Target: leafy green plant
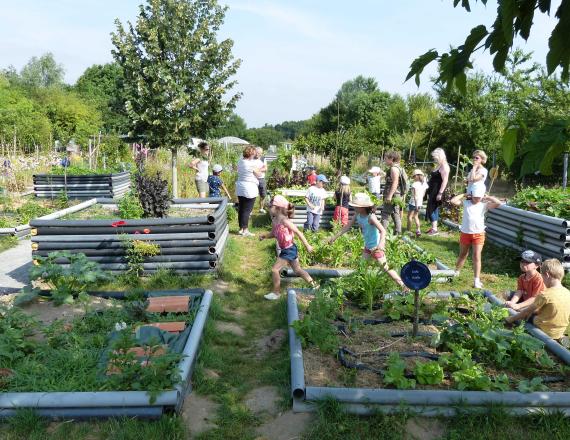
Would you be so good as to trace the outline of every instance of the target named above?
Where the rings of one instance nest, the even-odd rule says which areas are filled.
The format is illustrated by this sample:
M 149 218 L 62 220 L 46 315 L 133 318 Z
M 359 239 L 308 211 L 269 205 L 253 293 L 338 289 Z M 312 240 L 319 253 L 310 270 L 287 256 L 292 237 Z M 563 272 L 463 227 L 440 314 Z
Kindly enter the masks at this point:
M 545 188 L 541 186 L 535 186 L 520 189 L 513 198 L 509 200 L 509 205 L 519 208 L 539 212 L 546 215 L 562 218 L 570 218 L 570 204 L 567 202 L 570 197 L 570 189 L 554 188 Z
M 518 385 L 518 390 L 523 393 L 527 393 L 539 391 L 548 391 L 548 389 L 542 382 L 542 378 L 538 377 L 534 377 L 533 379 L 529 380 L 521 380 Z
M 424 362 L 420 362 L 416 361 L 416 364 L 414 369 L 414 373 L 418 382 L 419 383 L 425 385 L 435 385 L 439 384 L 443 381 L 444 377 L 444 372 L 442 367 L 435 361 Z
M 391 352 L 387 364 L 387 369 L 384 375 L 383 380 L 386 384 L 395 386 L 398 389 L 411 389 L 415 388 L 416 382 L 414 379 L 409 379 L 405 377 L 405 363 L 397 352 Z
M 57 199 L 56 200 L 56 205 L 59 210 L 62 210 L 68 207 L 69 207 L 69 199 L 66 191 L 61 190 L 58 195 Z
M 123 244 L 126 249 L 126 256 L 128 268 L 126 274 L 129 279 L 138 279 L 138 277 L 142 275 L 145 258 L 148 257 L 159 255 L 161 249 L 159 245 L 150 241 L 134 240 L 127 236 L 128 237 L 122 240 Z
M 28 224 L 30 220 L 39 217 L 46 215 L 50 212 L 50 209 L 36 202 L 32 201 L 28 201 L 16 210 L 18 216 L 18 220 L 19 224 Z
M 123 196 L 120 200 L 117 206 L 118 208 L 119 214 L 122 219 L 139 219 L 143 217 L 144 212 L 139 200 L 135 192 L 131 191 Z
M 394 320 L 399 320 L 403 318 L 409 317 L 413 317 L 415 308 L 414 303 L 414 293 L 403 295 L 394 295 L 389 299 L 384 301 L 382 305 L 383 310 L 384 314 Z M 420 300 L 421 303 L 421 297 Z
M 480 364 L 474 364 L 467 368 L 459 370 L 453 373 L 452 377 L 455 382 L 458 389 L 461 390 L 470 390 L 489 391 L 491 388 L 491 380 Z
M 33 352 L 38 344 L 35 341 L 29 338 L 38 327 L 38 322 L 33 318 L 27 315 L 22 311 L 17 308 L 9 308 L 0 305 L 0 366 L 5 367 L 10 367 L 18 360 Z
M 102 282 L 110 281 L 110 276 L 101 270 L 99 264 L 90 260 L 82 253 L 73 254 L 66 251 L 51 252 L 47 257 L 35 257 L 35 263 L 30 269 L 29 274 L 32 281 L 41 281 L 51 286 L 51 296 L 56 304 L 71 303 L 77 298 L 84 300 L 87 296 L 88 289 Z M 35 288 L 30 290 L 24 290 L 16 299 L 16 303 L 20 304 L 31 300 L 41 293 L 39 289 Z M 65 266 L 60 263 L 61 259 L 68 262 Z

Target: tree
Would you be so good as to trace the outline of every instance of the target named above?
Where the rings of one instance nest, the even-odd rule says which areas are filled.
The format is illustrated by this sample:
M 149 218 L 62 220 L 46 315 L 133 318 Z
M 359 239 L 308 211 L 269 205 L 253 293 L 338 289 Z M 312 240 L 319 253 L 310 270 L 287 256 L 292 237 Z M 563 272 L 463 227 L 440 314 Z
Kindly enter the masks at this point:
M 211 129 L 208 137 L 219 138 L 227 136 L 235 136 L 239 138 L 246 138 L 247 134 L 247 127 L 245 121 L 238 115 L 232 112 L 219 126 L 212 130 Z
M 235 94 L 224 100 L 236 82 L 230 79 L 236 73 L 241 60 L 234 60 L 231 51 L 234 42 L 229 39 L 219 42 L 216 35 L 223 23 L 226 7 L 220 6 L 216 0 L 148 0 L 146 5 L 141 5 L 135 27 L 130 23 L 127 29 L 116 19 L 116 31 L 112 33 L 113 55 L 116 61 L 123 69 L 127 112 L 131 121 L 131 133 L 145 134 L 151 145 L 168 147 L 172 153 L 172 184 L 174 198 L 178 195 L 177 173 L 176 166 L 178 148 L 187 144 L 190 137 L 204 137 L 209 130 L 219 125 L 235 106 L 241 94 Z
M 115 63 L 108 63 L 103 65 L 94 65 L 86 69 L 85 71 L 79 78 L 74 86 L 74 90 L 82 97 L 90 101 L 98 108 L 102 115 L 104 129 L 108 132 L 123 134 L 129 130 L 128 121 L 125 109 L 125 98 L 123 90 L 123 73 L 121 67 Z
M 436 81 L 443 84 L 449 88 L 455 85 L 463 94 L 466 89 L 466 70 L 473 68 L 470 58 L 474 52 L 481 49 L 489 50 L 490 54 L 494 55 L 493 64 L 495 71 L 503 73 L 507 58 L 517 36 L 528 40 L 533 23 L 533 19 L 536 12 L 550 15 L 551 5 L 551 0 L 498 0 L 497 16 L 490 32 L 484 25 L 479 25 L 473 28 L 462 45 L 440 55 L 437 50 L 431 49 L 414 60 L 411 65 L 406 81 L 413 77 L 418 85 L 424 68 L 433 61 L 437 61 L 439 69 L 439 74 Z M 558 21 L 549 38 L 549 49 L 546 59 L 547 72 L 550 76 L 559 66 L 562 71 L 562 80 L 566 82 L 570 79 L 570 0 L 562 0 L 555 14 Z M 469 13 L 471 9 L 469 0 L 461 0 L 461 4 Z M 454 8 L 459 4 L 460 0 L 453 0 Z M 487 5 L 487 0 L 481 0 L 483 4 Z
M 270 145 L 277 145 L 281 142 L 285 140 L 282 132 L 278 131 L 271 126 L 267 125 L 263 127 L 248 129 L 246 133 L 246 137 L 252 144 L 266 148 Z
M 32 57 L 30 60 L 22 69 L 19 76 L 23 86 L 31 89 L 53 87 L 61 87 L 64 83 L 64 67 L 56 62 L 52 53 L 47 53 L 39 57 Z

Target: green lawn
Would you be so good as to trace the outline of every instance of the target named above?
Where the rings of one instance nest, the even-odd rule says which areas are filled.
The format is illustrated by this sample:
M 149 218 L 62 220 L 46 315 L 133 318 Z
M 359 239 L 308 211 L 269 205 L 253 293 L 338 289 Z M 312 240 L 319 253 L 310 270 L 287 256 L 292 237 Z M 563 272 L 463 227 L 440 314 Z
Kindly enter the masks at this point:
M 281 403 L 284 410 L 290 408 L 289 389 L 290 372 L 288 343 L 266 357 L 257 357 L 257 340 L 279 328 L 286 329 L 286 305 L 284 300 L 273 302 L 265 301 L 262 295 L 270 290 L 270 268 L 274 260 L 274 242 L 231 235 L 220 276 L 227 284 L 227 292 L 215 296 L 194 378 L 194 392 L 204 395 L 220 404 L 218 413 L 213 416 L 216 428 L 200 435 L 198 439 L 253 439 L 257 437 L 255 428 L 262 422 L 244 406 L 244 397 L 251 389 L 265 385 L 278 386 L 283 398 Z M 0 430 L 0 439 L 122 439 L 145 439 L 174 440 L 186 438 L 187 432 L 181 417 L 167 416 L 153 422 L 124 419 L 89 423 L 57 422 L 45 422 L 29 412 L 22 412 L 19 416 L 3 424 Z M 570 421 L 560 416 L 536 416 L 524 418 L 509 417 L 502 413 L 500 408 L 489 408 L 488 413 L 477 415 L 467 414 L 450 419 L 438 419 L 433 422 L 439 435 L 431 438 L 454 439 L 526 439 L 565 440 L 570 438 Z M 418 421 L 407 415 L 363 417 L 347 415 L 337 403 L 324 403 L 303 438 L 310 439 L 410 439 L 410 425 Z M 484 253 L 482 281 L 494 292 L 513 288 L 518 271 L 516 255 L 487 243 Z M 422 237 L 418 243 L 453 268 L 458 248 L 457 233 L 446 233 L 436 237 Z M 469 261 L 458 280 L 441 285 L 442 289 L 467 290 L 473 281 Z M 215 326 L 216 320 L 238 324 L 245 332 L 244 338 L 218 331 Z M 268 229 L 267 217 L 254 217 L 253 233 Z M 170 279 L 165 285 L 172 286 L 177 280 Z M 206 374 L 213 369 L 220 377 Z M 232 224 L 232 232 L 236 232 L 236 225 Z

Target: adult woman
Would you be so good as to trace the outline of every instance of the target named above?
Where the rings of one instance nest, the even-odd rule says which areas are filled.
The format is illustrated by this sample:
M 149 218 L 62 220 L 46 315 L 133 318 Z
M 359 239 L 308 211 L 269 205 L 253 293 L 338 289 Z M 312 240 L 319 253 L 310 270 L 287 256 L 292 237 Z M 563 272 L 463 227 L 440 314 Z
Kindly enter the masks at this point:
M 255 147 L 251 145 L 247 145 L 244 149 L 243 154 L 243 158 L 239 160 L 237 168 L 238 179 L 236 183 L 236 194 L 238 198 L 238 212 L 239 234 L 247 237 L 255 235 L 248 230 L 249 219 L 254 206 L 256 198 L 259 194 L 259 182 L 258 178 L 262 176 L 262 171 L 255 159 L 256 153 Z
M 439 208 L 442 202 L 444 192 L 447 188 L 449 179 L 450 169 L 444 150 L 440 148 L 436 148 L 432 153 L 432 157 L 437 164 L 437 166 L 431 174 L 428 182 L 427 199 L 426 220 L 431 221 L 431 227 L 427 232 L 428 235 L 438 235 Z
M 488 170 L 484 166 L 487 160 L 487 156 L 485 152 L 481 150 L 476 150 L 473 154 L 473 166 L 467 177 L 468 186 L 467 193 L 470 195 L 479 190 L 482 189 L 483 193 L 487 192 L 485 183 L 488 174 Z
M 193 159 L 190 163 L 190 167 L 196 171 L 195 182 L 198 193 L 200 198 L 205 198 L 209 188 L 207 181 L 209 173 L 209 157 L 210 147 L 208 143 L 204 142 L 200 142 L 198 145 L 198 149 L 200 153 L 200 158 Z

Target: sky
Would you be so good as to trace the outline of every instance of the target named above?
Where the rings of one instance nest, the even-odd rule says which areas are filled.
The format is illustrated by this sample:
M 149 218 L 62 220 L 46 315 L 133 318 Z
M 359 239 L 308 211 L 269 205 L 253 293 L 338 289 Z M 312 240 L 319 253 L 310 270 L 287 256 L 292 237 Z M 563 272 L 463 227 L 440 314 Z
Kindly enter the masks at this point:
M 471 14 L 460 7 L 453 8 L 453 0 L 219 0 L 229 7 L 220 37 L 234 39 L 234 56 L 243 60 L 236 77 L 238 84 L 235 90 L 244 93 L 235 110 L 252 127 L 308 118 L 332 101 L 342 83 L 359 75 L 374 77 L 382 90 L 403 95 L 431 91 L 429 77 L 435 73 L 435 65 L 425 70 L 419 90 L 413 80 L 403 82 L 414 58 L 432 48 L 441 52 L 462 43 L 472 27 L 483 24 L 490 28 L 496 15 L 496 1 L 489 0 L 487 6 L 473 0 Z M 31 57 L 52 51 L 56 60 L 64 66 L 66 82 L 73 84 L 87 67 L 112 61 L 110 34 L 115 28 L 114 20 L 135 21 L 140 0 L 0 0 L 0 69 L 12 65 L 19 70 Z M 555 23 L 552 17 L 537 13 L 529 42 L 520 41 L 518 46 L 527 51 L 533 51 L 537 62 L 544 64 L 548 47 L 547 40 Z M 474 57 L 475 68 L 487 72 L 492 72 L 491 58 L 487 52 Z M 551 13 L 553 17 L 560 0 L 554 0 Z

